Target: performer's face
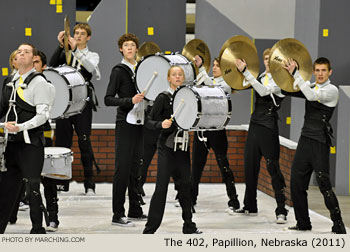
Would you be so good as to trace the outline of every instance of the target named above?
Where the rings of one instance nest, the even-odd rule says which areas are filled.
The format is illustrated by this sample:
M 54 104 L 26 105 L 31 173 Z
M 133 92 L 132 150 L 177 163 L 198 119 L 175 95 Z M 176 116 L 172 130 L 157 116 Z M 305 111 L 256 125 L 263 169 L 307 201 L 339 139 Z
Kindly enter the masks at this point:
M 125 58 L 129 61 L 132 61 L 136 59 L 137 47 L 135 42 L 131 40 L 129 41 L 127 41 L 123 42 L 122 47 L 120 50 Z
M 80 46 L 86 46 L 88 41 L 90 40 L 91 36 L 88 36 L 87 31 L 85 29 L 77 28 L 74 33 L 74 38 L 77 42 L 77 45 Z
M 219 67 L 219 62 L 218 62 L 215 60 L 214 60 L 212 69 L 213 73 L 213 77 L 216 78 L 220 77 L 222 75 L 221 72 L 220 65 Z
M 266 71 L 267 72 L 271 71 L 269 69 L 269 55 L 265 55 L 264 58 L 264 63 Z
M 31 46 L 27 45 L 21 45 L 18 49 L 17 56 L 18 66 L 24 68 L 31 66 L 29 65 L 33 66 L 33 50 Z
M 46 67 L 46 65 L 43 66 L 42 64 L 42 60 L 41 60 L 40 56 L 36 55 L 38 56 L 34 56 L 33 59 L 33 61 L 34 67 L 37 72 L 42 72 Z
M 14 69 L 18 70 L 18 61 L 17 56 L 18 58 L 17 54 L 16 54 L 12 61 L 12 65 Z
M 175 89 L 180 86 L 181 86 L 184 81 L 184 75 L 183 70 L 179 67 L 173 67 L 170 71 L 168 78 L 167 77 L 169 84 L 170 82 L 170 87 L 173 89 Z
M 327 64 L 316 64 L 314 68 L 314 73 L 316 81 L 317 82 L 315 83 L 322 84 L 327 81 L 329 77 L 332 74 L 332 70 L 329 70 Z

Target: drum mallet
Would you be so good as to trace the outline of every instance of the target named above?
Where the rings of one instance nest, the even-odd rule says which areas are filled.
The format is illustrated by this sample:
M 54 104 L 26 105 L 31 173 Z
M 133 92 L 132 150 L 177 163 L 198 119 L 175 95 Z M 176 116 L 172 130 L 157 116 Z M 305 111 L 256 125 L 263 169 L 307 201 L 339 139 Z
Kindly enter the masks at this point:
M 176 109 L 175 110 L 175 111 L 171 117 L 170 119 L 172 122 L 174 118 L 177 113 L 182 105 L 184 104 L 184 99 L 181 99 L 181 100 Z
M 157 78 L 158 73 L 155 71 L 152 76 L 148 83 L 147 84 L 145 88 L 142 92 L 141 94 L 145 95 L 148 90 L 153 82 L 153 81 L 155 78 L 156 76 Z

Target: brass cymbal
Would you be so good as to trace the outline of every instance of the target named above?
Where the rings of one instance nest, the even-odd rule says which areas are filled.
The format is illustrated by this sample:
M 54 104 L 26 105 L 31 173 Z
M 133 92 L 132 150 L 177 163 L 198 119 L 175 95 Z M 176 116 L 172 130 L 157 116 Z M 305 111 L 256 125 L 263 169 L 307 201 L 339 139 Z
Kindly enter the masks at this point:
M 192 62 L 195 68 L 196 72 L 197 75 L 198 73 L 198 68 L 195 64 L 194 62 L 194 58 L 197 54 L 198 55 L 202 57 L 204 61 L 203 65 L 208 73 L 210 71 L 211 59 L 209 48 L 205 42 L 199 39 L 193 39 L 187 43 L 183 49 L 181 54 L 187 58 L 188 60 Z
M 299 41 L 295 39 L 291 38 L 279 40 L 272 48 L 270 54 L 269 66 L 271 74 L 276 84 L 283 90 L 290 92 L 295 92 L 299 90 L 294 90 L 293 86 L 294 78 L 289 74 L 287 70 L 282 67 L 282 66 L 289 58 L 293 58 L 297 63 L 299 67 L 299 71 L 301 75 L 305 81 L 310 80 L 312 75 L 312 62 L 311 57 L 305 46 Z
M 251 39 L 249 37 L 241 35 L 237 35 L 235 36 L 234 36 L 225 41 L 225 42 L 221 48 L 220 51 L 219 58 L 220 58 L 223 52 L 230 44 L 234 42 L 241 41 L 245 42 L 249 44 L 257 51 L 255 45 Z
M 71 51 L 69 50 L 69 46 L 68 39 L 70 35 L 70 26 L 67 14 L 64 19 L 64 48 L 66 60 L 67 65 L 70 65 L 71 59 Z
M 136 56 L 136 61 L 139 62 L 142 58 L 143 57 L 154 54 L 161 51 L 159 45 L 154 42 L 144 42 L 139 48 L 137 53 Z
M 244 59 L 246 62 L 249 70 L 255 78 L 258 76 L 259 70 L 259 60 L 256 48 L 254 44 L 248 43 L 244 41 L 236 41 L 229 44 L 223 51 L 220 58 L 219 57 L 220 63 L 220 67 L 222 75 L 226 83 L 234 89 L 238 90 L 242 90 L 247 88 L 250 86 L 243 87 L 243 82 L 244 78 L 243 74 L 238 71 L 235 63 L 237 59 Z

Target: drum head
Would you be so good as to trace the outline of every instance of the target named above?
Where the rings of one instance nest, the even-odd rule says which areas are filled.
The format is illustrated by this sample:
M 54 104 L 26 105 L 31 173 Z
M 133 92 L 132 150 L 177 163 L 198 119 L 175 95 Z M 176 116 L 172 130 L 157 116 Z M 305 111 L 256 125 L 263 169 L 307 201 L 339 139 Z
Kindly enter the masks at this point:
M 45 76 L 51 83 L 55 88 L 56 97 L 52 108 L 50 114 L 49 118 L 52 119 L 60 117 L 65 111 L 67 107 L 69 100 L 70 97 L 68 85 L 70 83 L 67 83 L 65 78 L 60 75 L 56 70 L 52 69 L 48 69 L 43 71 L 43 73 Z
M 58 156 L 62 154 L 66 154 L 71 153 L 71 149 L 63 147 L 45 147 L 44 150 L 45 156 L 50 155 L 54 156 Z
M 182 100 L 183 100 L 183 103 L 175 115 L 174 119 L 177 125 L 181 128 L 185 130 L 189 130 L 195 123 L 197 119 L 198 111 L 198 104 L 195 92 L 194 92 L 190 86 L 185 86 L 178 89 L 174 95 L 173 106 L 173 113 L 175 112 Z
M 152 77 L 155 71 L 158 75 L 154 79 L 151 85 L 148 90 L 145 94 L 145 98 L 148 100 L 154 101 L 158 94 L 165 91 L 169 88 L 169 84 L 167 80 L 167 73 L 170 66 L 169 62 L 161 55 L 151 55 L 144 58 L 138 65 L 136 71 L 136 82 L 137 88 L 140 93 L 144 91 L 148 83 Z

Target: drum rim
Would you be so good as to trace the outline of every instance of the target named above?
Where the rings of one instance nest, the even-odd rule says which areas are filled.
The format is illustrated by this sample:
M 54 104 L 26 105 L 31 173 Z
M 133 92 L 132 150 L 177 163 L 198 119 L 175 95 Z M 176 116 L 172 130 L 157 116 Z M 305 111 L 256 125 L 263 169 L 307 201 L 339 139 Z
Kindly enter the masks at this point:
M 174 112 L 174 106 L 173 106 L 176 95 L 180 90 L 186 87 L 190 88 L 193 92 L 195 95 L 198 108 L 197 115 L 195 120 L 191 127 L 187 129 L 186 127 L 186 129 L 180 126 L 176 120 L 176 117 L 173 118 L 175 123 L 177 126 L 178 127 L 184 130 L 190 131 L 188 130 L 190 130 L 198 125 L 200 119 L 198 116 L 198 115 L 202 110 L 202 108 L 200 100 L 198 99 L 199 95 L 197 91 L 193 89 L 194 85 L 183 85 L 176 89 L 173 95 L 172 105 L 171 107 L 172 115 Z

